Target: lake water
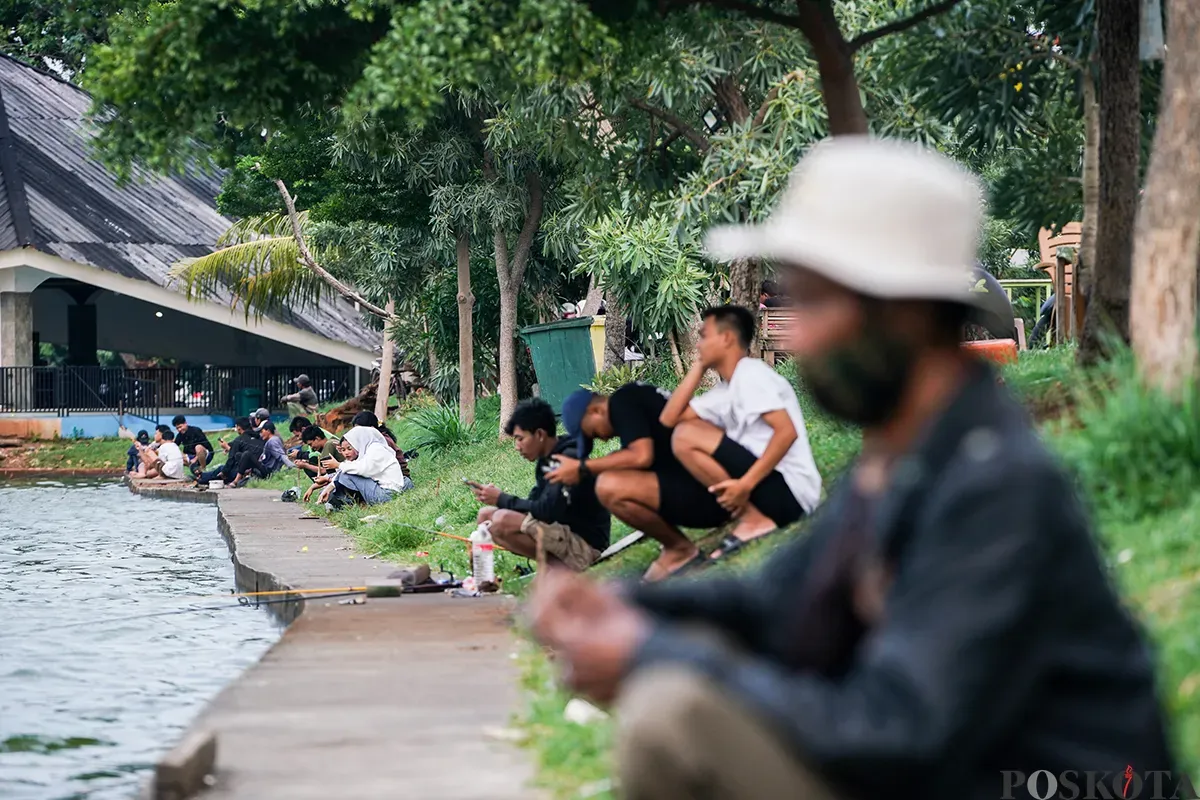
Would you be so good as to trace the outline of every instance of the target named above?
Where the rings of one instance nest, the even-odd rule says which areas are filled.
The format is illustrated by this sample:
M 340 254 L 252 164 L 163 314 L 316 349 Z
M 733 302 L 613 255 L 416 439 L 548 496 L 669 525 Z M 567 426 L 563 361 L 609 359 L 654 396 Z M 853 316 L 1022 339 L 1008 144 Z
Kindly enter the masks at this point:
M 175 503 L 134 496 L 122 484 L 93 482 L 16 484 L 0 481 L 0 798 L 7 800 L 103 800 L 134 797 L 160 755 L 171 747 L 208 701 L 259 657 L 279 637 L 280 629 L 265 608 L 238 607 L 235 600 L 202 597 L 234 591 L 234 573 L 227 548 L 217 531 L 216 508 L 205 504 Z M 150 617 L 143 615 L 208 606 L 224 608 Z

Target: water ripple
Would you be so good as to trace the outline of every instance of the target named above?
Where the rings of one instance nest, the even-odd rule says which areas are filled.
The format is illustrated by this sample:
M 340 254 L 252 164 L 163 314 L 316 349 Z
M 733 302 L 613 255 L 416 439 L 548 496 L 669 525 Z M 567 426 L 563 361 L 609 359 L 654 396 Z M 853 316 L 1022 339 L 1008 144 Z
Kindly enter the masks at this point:
M 215 509 L 204 505 L 155 501 L 131 495 L 121 484 L 41 481 L 30 484 L 0 483 L 0 796 L 10 800 L 48 800 L 66 798 L 113 800 L 132 796 L 164 749 L 174 742 L 207 701 L 262 654 L 280 635 L 266 611 L 240 608 L 137 619 L 124 618 L 221 602 L 196 598 L 233 590 L 233 570 L 225 544 L 217 534 Z

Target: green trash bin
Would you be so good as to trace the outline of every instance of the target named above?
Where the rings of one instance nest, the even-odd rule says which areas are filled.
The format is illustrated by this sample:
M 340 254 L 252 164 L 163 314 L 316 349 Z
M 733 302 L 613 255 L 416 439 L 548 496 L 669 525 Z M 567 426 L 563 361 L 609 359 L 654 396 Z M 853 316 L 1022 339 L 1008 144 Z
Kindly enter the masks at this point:
M 591 317 L 579 317 L 523 328 L 520 333 L 529 347 L 542 398 L 551 405 L 556 414 L 560 414 L 563 401 L 570 394 L 593 380 L 596 370 L 590 329 L 593 321 Z
M 254 388 L 240 388 L 234 391 L 233 403 L 234 407 L 234 417 L 250 417 L 262 404 L 262 393 L 260 389 Z

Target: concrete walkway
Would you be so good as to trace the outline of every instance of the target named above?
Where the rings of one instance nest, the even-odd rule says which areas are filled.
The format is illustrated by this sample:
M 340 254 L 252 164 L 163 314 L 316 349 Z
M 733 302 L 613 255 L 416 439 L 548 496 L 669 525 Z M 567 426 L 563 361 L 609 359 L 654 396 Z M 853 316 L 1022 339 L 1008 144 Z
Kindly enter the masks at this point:
M 439 594 L 368 600 L 365 605 L 340 605 L 337 599 L 272 606 L 293 622 L 261 661 L 223 691 L 195 723 L 193 731 L 211 730 L 217 737 L 217 784 L 201 796 L 214 800 L 366 800 L 423 797 L 463 800 L 538 797 L 528 786 L 533 771 L 524 753 L 488 733 L 508 727 L 519 704 L 516 645 L 507 623 L 511 605 L 501 598 L 455 598 Z M 251 490 L 196 492 L 145 481 L 133 489 L 145 495 L 218 503 L 221 531 L 229 543 L 243 591 L 361 586 L 396 568 L 355 554 L 349 537 L 323 520 L 300 520 L 304 507 L 280 503 L 277 492 Z

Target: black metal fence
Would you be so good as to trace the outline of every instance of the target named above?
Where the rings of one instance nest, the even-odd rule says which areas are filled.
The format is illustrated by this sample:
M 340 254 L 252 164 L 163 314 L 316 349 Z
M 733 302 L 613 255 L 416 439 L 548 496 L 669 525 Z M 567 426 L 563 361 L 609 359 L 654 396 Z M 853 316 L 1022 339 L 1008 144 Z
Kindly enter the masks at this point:
M 354 393 L 355 368 L 350 366 L 228 367 L 205 366 L 196 368 L 46 367 L 0 367 L 0 412 L 54 412 L 60 416 L 79 411 L 104 411 L 156 419 L 162 409 L 187 408 L 195 413 L 232 415 L 246 411 L 249 405 L 279 409 L 284 406 L 281 398 L 298 391 L 292 380 L 299 374 L 308 374 L 321 403 L 344 400 Z

